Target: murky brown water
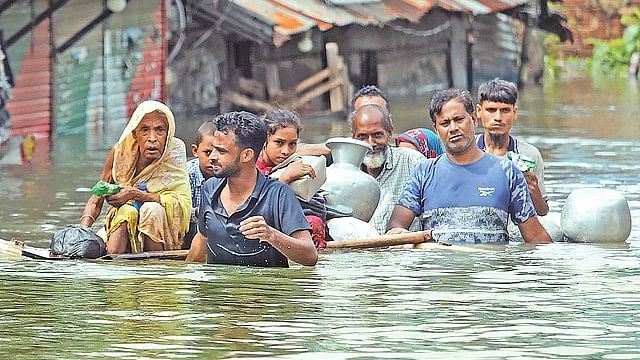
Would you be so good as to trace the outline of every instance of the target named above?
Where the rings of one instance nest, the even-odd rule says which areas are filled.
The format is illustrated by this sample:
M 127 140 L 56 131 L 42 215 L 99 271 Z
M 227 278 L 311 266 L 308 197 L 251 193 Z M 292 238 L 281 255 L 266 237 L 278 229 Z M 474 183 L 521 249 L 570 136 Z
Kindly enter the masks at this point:
M 355 251 L 322 255 L 316 268 L 260 269 L 161 262 L 135 263 L 0 261 L 0 358 L 180 358 L 385 358 L 554 359 L 558 357 L 620 359 L 640 358 L 640 193 L 640 87 L 637 83 L 574 81 L 524 91 L 515 132 L 540 148 L 545 160 L 547 188 L 552 212 L 559 212 L 570 191 L 580 187 L 605 187 L 623 192 L 630 204 L 634 226 L 628 242 L 611 246 L 563 243 L 534 247 L 516 244 L 491 253 L 463 253 L 440 251 Z M 51 155 L 39 156 L 31 166 L 0 165 L 0 238 L 17 238 L 42 247 L 59 227 L 77 222 L 91 185 L 99 174 L 105 151 L 100 139 L 77 136 L 54 140 Z M 393 102 L 396 131 L 427 124 L 426 99 L 408 99 Z M 304 139 L 312 141 L 349 132 L 344 123 L 323 123 L 316 121 L 305 124 Z M 182 122 L 177 133 L 190 144 L 198 122 Z

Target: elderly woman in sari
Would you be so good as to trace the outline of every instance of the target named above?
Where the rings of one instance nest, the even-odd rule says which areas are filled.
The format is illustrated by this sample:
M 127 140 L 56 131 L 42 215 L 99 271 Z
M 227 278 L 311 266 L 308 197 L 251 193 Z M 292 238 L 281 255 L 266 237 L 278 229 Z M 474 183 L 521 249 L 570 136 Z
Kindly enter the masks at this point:
M 132 252 L 171 250 L 180 248 L 182 239 L 188 227 L 191 209 L 191 197 L 188 176 L 186 172 L 186 157 L 185 144 L 179 139 L 174 137 L 175 129 L 174 117 L 170 109 L 164 104 L 154 101 L 145 101 L 137 107 L 119 140 L 108 154 L 100 178 L 104 181 L 120 185 L 120 190 L 117 194 L 105 197 L 91 196 L 84 209 L 79 223 L 83 226 L 90 227 L 99 215 L 105 198 L 111 207 L 106 215 L 105 226 L 107 233 L 107 251 L 114 254 Z

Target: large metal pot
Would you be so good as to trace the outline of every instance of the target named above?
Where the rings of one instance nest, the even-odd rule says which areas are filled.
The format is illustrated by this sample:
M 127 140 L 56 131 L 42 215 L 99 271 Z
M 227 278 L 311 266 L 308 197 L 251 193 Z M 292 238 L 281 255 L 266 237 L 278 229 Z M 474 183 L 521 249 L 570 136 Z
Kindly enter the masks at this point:
M 561 224 L 562 230 L 569 241 L 601 243 L 606 242 L 623 242 L 629 237 L 631 230 L 631 213 L 627 202 L 622 194 L 614 190 L 594 188 L 573 189 L 566 201 L 561 216 Z
M 551 238 L 553 242 L 560 242 L 565 241 L 565 237 L 560 225 L 561 214 L 556 212 L 551 212 L 544 216 L 538 216 L 539 221 L 545 229 Z
M 353 209 L 353 216 L 364 221 L 369 221 L 378 205 L 380 197 L 380 186 L 374 178 L 361 170 L 360 166 L 366 154 L 372 149 L 369 144 L 355 139 L 347 138 L 330 138 L 325 143 L 330 148 L 334 163 L 325 170 L 327 179 L 322 188 L 331 194 L 327 198 L 327 205 L 342 205 Z

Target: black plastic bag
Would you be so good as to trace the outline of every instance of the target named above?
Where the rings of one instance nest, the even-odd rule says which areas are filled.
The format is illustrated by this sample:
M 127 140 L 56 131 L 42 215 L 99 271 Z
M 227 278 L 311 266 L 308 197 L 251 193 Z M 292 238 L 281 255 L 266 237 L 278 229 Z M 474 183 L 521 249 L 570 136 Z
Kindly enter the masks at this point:
M 106 255 L 106 243 L 90 228 L 75 225 L 71 225 L 54 233 L 50 245 L 50 249 L 52 253 L 71 259 L 76 259 L 83 258 L 94 259 Z

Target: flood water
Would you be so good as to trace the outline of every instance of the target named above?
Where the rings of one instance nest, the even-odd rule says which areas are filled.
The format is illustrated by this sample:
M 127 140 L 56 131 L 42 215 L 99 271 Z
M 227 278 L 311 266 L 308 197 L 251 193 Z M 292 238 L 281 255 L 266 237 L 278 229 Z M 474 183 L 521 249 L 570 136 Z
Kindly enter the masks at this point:
M 552 212 L 559 213 L 568 194 L 577 187 L 602 187 L 623 192 L 631 209 L 634 229 L 626 243 L 611 245 L 559 243 L 544 246 L 510 245 L 498 251 L 470 253 L 439 250 L 349 251 L 322 254 L 316 268 L 269 269 L 199 265 L 170 262 L 113 262 L 0 260 L 0 358 L 302 358 L 327 359 L 376 358 L 426 359 L 454 358 L 473 359 L 640 358 L 640 144 L 640 87 L 637 83 L 579 80 L 546 85 L 544 89 L 525 89 L 514 133 L 539 147 L 545 160 L 546 182 Z M 55 139 L 50 156 L 37 157 L 31 166 L 0 165 L 0 239 L 21 239 L 34 246 L 46 246 L 52 232 L 68 224 L 77 223 L 88 194 L 101 169 L 105 151 L 98 140 L 77 136 Z M 396 130 L 425 125 L 426 99 L 394 101 L 393 105 Z M 306 123 L 303 139 L 317 141 L 328 136 L 346 135 L 349 129 L 342 123 Z M 179 124 L 178 135 L 190 144 L 197 122 Z

